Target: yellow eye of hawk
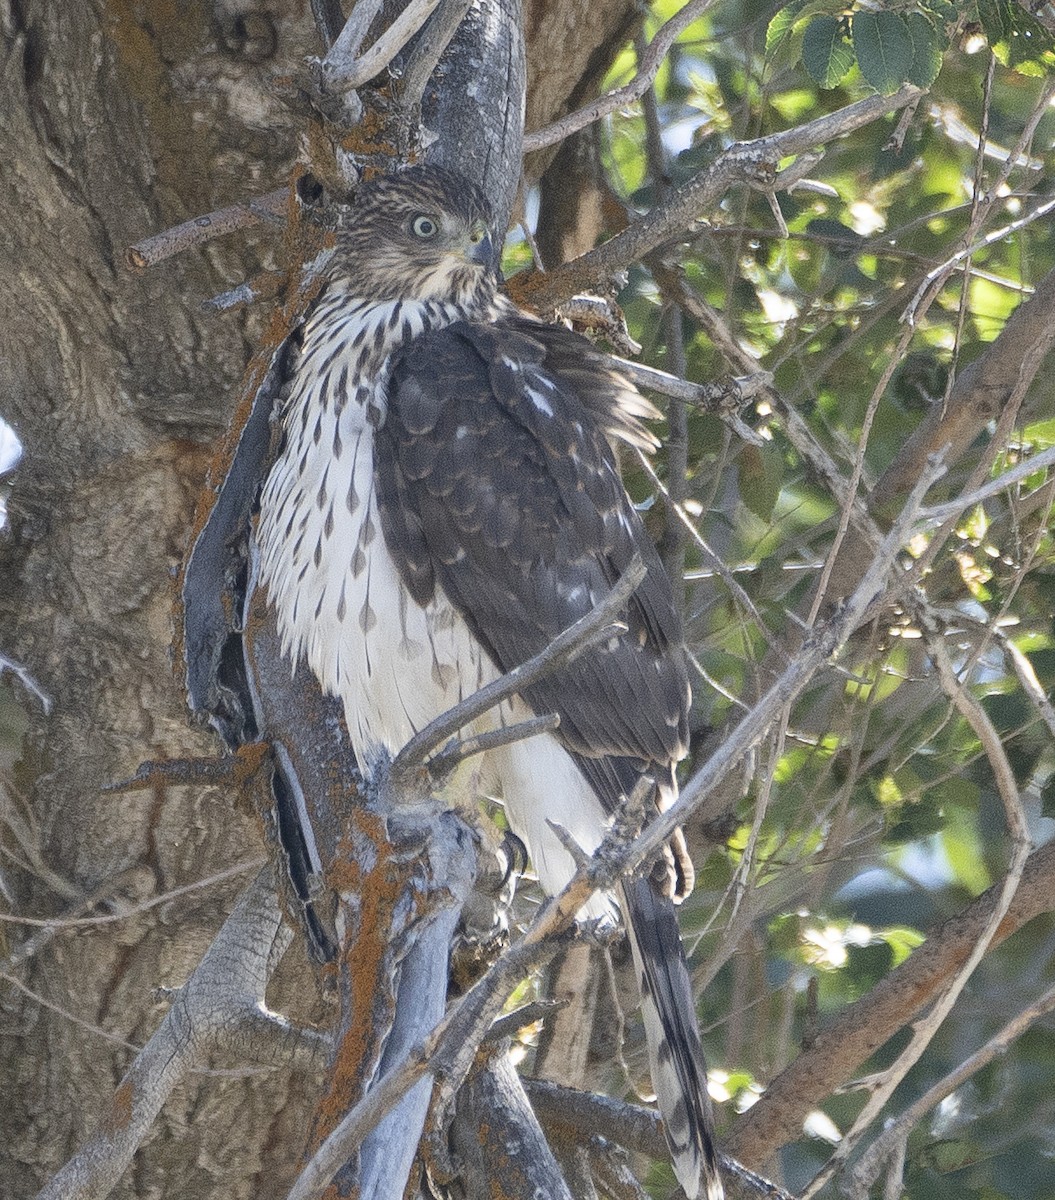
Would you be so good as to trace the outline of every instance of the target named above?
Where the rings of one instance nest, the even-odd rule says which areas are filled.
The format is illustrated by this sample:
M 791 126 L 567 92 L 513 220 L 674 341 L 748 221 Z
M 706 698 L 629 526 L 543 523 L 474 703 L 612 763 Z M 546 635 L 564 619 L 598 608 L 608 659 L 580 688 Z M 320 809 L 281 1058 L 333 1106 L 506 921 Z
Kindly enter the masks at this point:
M 420 214 L 414 217 L 411 226 L 412 231 L 416 237 L 427 240 L 435 236 L 439 228 L 438 223 L 431 217 L 426 214 Z

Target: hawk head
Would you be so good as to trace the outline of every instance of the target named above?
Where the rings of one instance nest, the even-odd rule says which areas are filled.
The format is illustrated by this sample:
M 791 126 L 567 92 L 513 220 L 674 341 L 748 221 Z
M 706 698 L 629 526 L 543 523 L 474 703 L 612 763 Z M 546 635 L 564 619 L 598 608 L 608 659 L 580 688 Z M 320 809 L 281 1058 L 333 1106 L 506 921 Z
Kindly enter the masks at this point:
M 380 177 L 360 187 L 339 235 L 334 274 L 353 293 L 379 300 L 407 300 L 470 303 L 481 294 L 492 295 L 497 285 L 488 206 L 480 190 L 459 174 L 431 165 L 419 165 L 395 174 Z

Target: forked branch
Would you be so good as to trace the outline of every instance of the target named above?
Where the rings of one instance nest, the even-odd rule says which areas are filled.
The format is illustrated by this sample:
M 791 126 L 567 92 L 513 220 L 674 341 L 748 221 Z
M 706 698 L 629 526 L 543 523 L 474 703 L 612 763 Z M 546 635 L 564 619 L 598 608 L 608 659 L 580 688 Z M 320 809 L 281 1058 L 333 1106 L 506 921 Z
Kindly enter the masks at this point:
M 283 921 L 270 879 L 270 868 L 265 868 L 245 891 L 193 974 L 175 995 L 167 1016 L 131 1065 L 93 1135 L 40 1192 L 36 1200 L 102 1200 L 117 1185 L 174 1086 L 218 1051 L 241 1052 L 246 1060 L 271 1063 L 301 1061 L 302 1065 L 320 1063 L 324 1037 L 312 1031 L 301 1031 L 265 1007 L 264 992 L 272 968 L 293 935 Z

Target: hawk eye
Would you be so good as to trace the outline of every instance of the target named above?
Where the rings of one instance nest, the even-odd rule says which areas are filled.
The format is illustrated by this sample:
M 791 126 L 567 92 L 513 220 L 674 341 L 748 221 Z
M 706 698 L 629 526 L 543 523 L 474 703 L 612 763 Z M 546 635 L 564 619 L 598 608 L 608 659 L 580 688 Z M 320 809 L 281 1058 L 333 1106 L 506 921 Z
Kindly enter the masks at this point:
M 415 236 L 422 239 L 429 239 L 435 236 L 439 228 L 438 223 L 431 217 L 426 214 L 419 214 L 412 219 L 411 228 Z

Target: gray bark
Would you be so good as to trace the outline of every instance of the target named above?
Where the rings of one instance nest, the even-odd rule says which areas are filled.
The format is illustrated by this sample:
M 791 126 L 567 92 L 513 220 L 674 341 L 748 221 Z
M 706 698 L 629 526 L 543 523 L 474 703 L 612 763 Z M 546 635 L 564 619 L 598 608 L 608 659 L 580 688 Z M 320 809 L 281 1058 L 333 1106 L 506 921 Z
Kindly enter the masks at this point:
M 75 909 L 80 897 L 113 889 L 113 905 L 94 906 L 85 915 L 106 915 L 265 854 L 257 826 L 222 787 L 156 786 L 151 792 L 101 793 L 102 785 L 130 775 L 142 759 L 216 753 L 215 738 L 188 723 L 182 682 L 171 663 L 173 573 L 183 555 L 214 439 L 226 424 L 239 375 L 267 312 L 203 314 L 199 302 L 276 264 L 275 234 L 266 227 L 207 245 L 144 274 L 124 266 L 125 246 L 178 222 L 283 184 L 296 154 L 300 119 L 283 107 L 269 81 L 319 51 L 307 6 L 198 0 L 184 5 L 104 0 L 71 5 L 0 1 L 0 221 L 0 413 L 14 425 L 27 450 L 10 504 L 10 528 L 0 536 L 0 650 L 24 663 L 55 702 L 47 716 L 26 691 L 14 692 L 27 728 L 15 763 L 0 762 L 0 840 L 6 908 L 39 919 Z M 251 872 L 99 926 L 60 928 L 0 986 L 0 1193 L 17 1198 L 31 1196 L 92 1130 L 128 1066 L 168 1010 L 168 988 L 187 981 Z M 114 1195 L 265 1198 L 284 1195 L 294 1175 L 317 1082 L 291 1070 L 197 1077 L 175 1089 Z M 300 951 L 294 948 L 268 993 L 269 1003 L 297 1020 L 328 1020 Z M 580 68 L 542 46 L 531 54 L 531 72 L 557 112 L 579 80 Z M 16 950 L 35 930 L 8 926 L 5 947 Z

